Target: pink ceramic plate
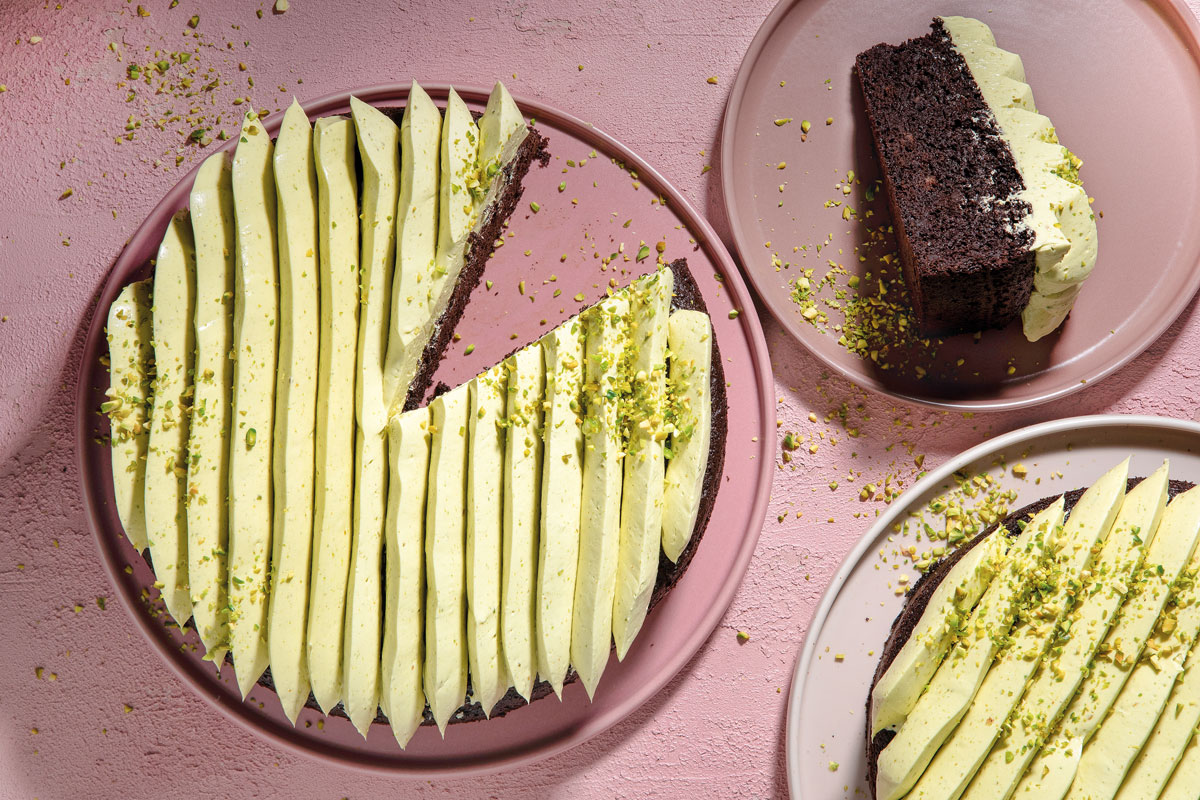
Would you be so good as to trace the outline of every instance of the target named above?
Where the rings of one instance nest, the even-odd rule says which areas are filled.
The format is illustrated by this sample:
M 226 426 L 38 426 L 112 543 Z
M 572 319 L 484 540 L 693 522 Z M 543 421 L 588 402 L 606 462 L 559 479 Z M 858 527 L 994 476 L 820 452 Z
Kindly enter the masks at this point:
M 960 470 L 970 475 L 989 473 L 1000 478 L 1002 487 L 1018 492 L 1011 511 L 1043 498 L 1087 486 L 1126 457 L 1132 456 L 1130 476 L 1145 476 L 1169 459 L 1171 477 L 1200 483 L 1200 424 L 1160 417 L 1106 415 L 1055 420 L 1011 432 L 964 452 L 936 469 L 891 504 L 843 562 L 822 599 L 810 627 L 792 678 L 786 724 L 786 755 L 792 800 L 866 796 L 865 709 L 871 679 L 884 643 L 905 599 L 895 594 L 904 573 L 914 582 L 918 574 L 893 553 L 916 540 L 911 531 L 899 536 L 892 529 L 954 484 L 953 474 Z M 1025 479 L 1014 478 L 999 462 L 1024 463 L 1029 471 Z M 927 540 L 917 549 L 928 549 Z
M 365 742 L 346 720 L 304 711 L 296 728 L 289 725 L 273 692 L 258 688 L 243 703 L 229 667 L 218 674 L 201 659 L 194 632 L 183 636 L 140 598 L 154 577 L 125 539 L 113 506 L 109 452 L 99 438 L 107 434 L 107 423 L 97 411 L 109 378 L 100 360 L 106 351 L 104 328 L 108 308 L 122 286 L 149 273 L 148 266 L 171 214 L 185 205 L 195 172 L 182 179 L 137 230 L 109 276 L 88 333 L 77 392 L 77 434 L 83 487 L 90 518 L 106 567 L 134 619 L 168 664 L 195 690 L 240 723 L 286 747 L 357 768 L 421 775 L 472 773 L 514 766 L 559 752 L 606 730 L 660 691 L 702 645 L 727 608 L 750 560 L 761 525 L 771 484 L 773 429 L 772 378 L 763 335 L 747 290 L 720 240 L 675 189 L 627 148 L 590 125 L 535 101 L 517 98 L 523 110 L 549 139 L 553 158 L 548 168 L 534 168 L 526 181 L 524 198 L 484 277 L 494 283 L 474 293 L 459 329 L 463 339 L 451 345 L 435 379 L 458 384 L 600 297 L 610 277 L 622 285 L 653 267 L 654 259 L 635 260 L 641 243 L 665 242 L 667 258 L 686 257 L 710 311 L 729 384 L 729 431 L 724 472 L 711 522 L 688 571 L 650 617 L 624 663 L 612 661 L 591 704 L 580 684 L 567 686 L 562 701 L 549 697 L 491 721 L 449 726 L 444 742 L 432 726 L 419 730 L 404 752 L 398 748 L 387 726 L 375 725 Z M 404 105 L 408 87 L 386 86 L 355 91 L 355 96 L 379 106 Z M 317 99 L 305 107 L 310 117 L 349 112 L 349 93 Z M 461 95 L 475 110 L 483 110 L 487 91 L 458 88 Z M 616 258 L 605 272 L 599 261 L 623 249 L 630 259 Z M 447 86 L 425 86 L 435 99 L 445 99 Z M 282 115 L 273 115 L 266 124 L 274 136 Z
M 726 111 L 721 159 L 723 193 L 738 254 L 759 296 L 786 329 L 821 360 L 857 384 L 928 405 L 989 410 L 1027 406 L 1063 396 L 1118 369 L 1152 343 L 1187 306 L 1200 283 L 1200 117 L 1199 24 L 1180 0 L 1069 0 L 1054 3 L 1026 0 L 990 4 L 968 0 L 904 0 L 881 5 L 874 0 L 783 0 L 765 21 L 743 62 Z M 1082 177 L 1099 213 L 1100 257 L 1072 315 L 1060 332 L 1031 345 L 1016 327 L 951 338 L 933 352 L 924 346 L 889 355 L 886 370 L 838 345 L 840 312 L 831 312 L 829 328 L 813 327 L 792 299 L 792 281 L 807 267 L 820 279 L 836 261 L 854 275 L 878 269 L 878 255 L 894 250 L 891 234 L 862 255 L 854 250 L 891 217 L 882 190 L 874 201 L 866 198 L 879 173 L 853 67 L 856 54 L 879 42 L 895 43 L 926 33 L 932 17 L 947 14 L 974 16 L 991 25 L 1000 46 L 1021 54 L 1039 109 L 1053 120 L 1064 142 L 1083 159 Z M 837 185 L 852 168 L 860 180 L 846 196 Z M 806 141 L 801 141 L 801 121 L 812 122 Z M 843 220 L 847 205 L 858 215 Z

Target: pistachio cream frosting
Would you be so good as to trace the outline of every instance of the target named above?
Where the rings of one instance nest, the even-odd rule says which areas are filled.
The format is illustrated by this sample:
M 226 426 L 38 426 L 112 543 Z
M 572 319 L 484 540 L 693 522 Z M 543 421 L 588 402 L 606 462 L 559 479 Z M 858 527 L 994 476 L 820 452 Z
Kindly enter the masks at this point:
M 1078 170 L 1082 162 L 1059 142 L 1050 119 L 1038 113 L 1019 55 L 998 48 L 989 26 L 972 18 L 948 16 L 942 18 L 943 25 L 993 113 L 1026 187 L 1017 197 L 1029 204 L 1030 212 L 1023 223 L 1034 233 L 1035 271 L 1033 292 L 1021 315 L 1024 335 L 1034 342 L 1055 330 L 1067 318 L 1084 281 L 1094 266 L 1097 255 L 1097 228 L 1087 195 L 1080 182 Z

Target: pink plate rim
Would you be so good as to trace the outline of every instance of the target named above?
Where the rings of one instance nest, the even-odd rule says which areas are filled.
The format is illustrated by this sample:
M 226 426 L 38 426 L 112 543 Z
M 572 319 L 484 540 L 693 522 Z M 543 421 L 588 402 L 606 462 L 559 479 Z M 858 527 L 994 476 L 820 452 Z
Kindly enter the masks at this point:
M 669 656 L 659 674 L 616 705 L 581 724 L 568 735 L 550 744 L 490 761 L 459 767 L 414 767 L 401 762 L 376 760 L 365 754 L 343 758 L 301 739 L 293 739 L 259 723 L 243 703 L 228 703 L 209 684 L 194 662 L 180 656 L 163 628 L 142 611 L 140 601 L 119 574 L 123 567 L 117 545 L 101 532 L 102 489 L 90 478 L 88 452 L 90 448 L 88 374 L 94 367 L 87 355 L 98 353 L 105 335 L 106 312 L 122 287 L 143 264 L 132 257 L 138 246 L 161 235 L 162 226 L 174 211 L 183 206 L 200 164 L 193 168 L 166 195 L 134 232 L 105 280 L 90 322 L 77 378 L 75 397 L 76 460 L 87 517 L 107 573 L 140 631 L 181 680 L 213 706 L 241 726 L 270 740 L 275 745 L 331 764 L 373 773 L 421 778 L 485 774 L 544 759 L 585 742 L 616 725 L 665 687 L 700 649 L 727 610 L 748 567 L 762 527 L 773 479 L 774 382 L 765 338 L 751 295 L 723 242 L 683 194 L 637 154 L 594 125 L 536 100 L 515 94 L 519 106 L 535 120 L 552 120 L 554 124 L 620 157 L 640 174 L 643 183 L 659 188 L 722 273 L 723 287 L 743 310 L 738 319 L 747 340 L 760 397 L 758 441 L 758 481 L 739 549 L 706 614 L 696 622 L 684 645 Z M 301 105 L 310 118 L 347 109 L 351 95 L 372 104 L 404 103 L 410 85 L 393 83 L 328 94 Z M 486 101 L 491 89 L 456 85 L 452 87 L 467 101 Z M 421 83 L 433 98 L 445 98 L 451 87 L 449 83 Z M 272 134 L 276 133 L 283 114 L 274 114 L 265 125 Z M 233 139 L 211 152 L 232 149 L 237 140 Z
M 824 365 L 856 385 L 910 403 L 932 408 L 990 412 L 1032 407 L 1065 397 L 1112 374 L 1140 355 L 1169 328 L 1190 304 L 1200 287 L 1200 258 L 1198 258 L 1186 291 L 1177 294 L 1152 327 L 1113 361 L 1079 381 L 1034 396 L 1011 399 L 986 399 L 955 401 L 935 399 L 893 390 L 872 375 L 856 371 L 809 346 L 804 338 L 795 336 L 784 319 L 783 309 L 775 293 L 762 291 L 752 270 L 744 270 L 757 295 L 786 332 Z M 735 190 L 733 183 L 735 128 L 752 73 L 769 40 L 782 20 L 801 0 L 780 0 L 761 25 L 744 56 L 727 101 L 721 131 L 721 192 L 735 251 L 744 265 L 756 250 L 745 238 L 739 210 L 734 202 Z M 1200 69 L 1200 21 L 1183 0 L 1150 0 L 1151 4 L 1157 6 L 1183 40 L 1193 61 Z

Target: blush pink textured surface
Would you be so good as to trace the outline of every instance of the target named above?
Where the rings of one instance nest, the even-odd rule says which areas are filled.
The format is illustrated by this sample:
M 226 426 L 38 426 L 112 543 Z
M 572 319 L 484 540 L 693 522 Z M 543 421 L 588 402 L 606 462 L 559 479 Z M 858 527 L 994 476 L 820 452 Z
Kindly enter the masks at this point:
M 567 1 L 391 4 L 294 0 L 286 14 L 273 14 L 269 3 L 144 0 L 145 17 L 133 2 L 0 3 L 0 163 L 5 167 L 0 202 L 0 551 L 0 799 L 227 797 L 765 798 L 785 796 L 782 735 L 787 682 L 808 621 L 830 575 L 877 514 L 878 501 L 859 501 L 859 487 L 890 475 L 907 485 L 916 473 L 915 454 L 933 465 L 993 434 L 1057 416 L 1113 411 L 1199 417 L 1200 335 L 1193 306 L 1147 352 L 1108 379 L 1065 400 L 1021 412 L 973 417 L 896 405 L 830 376 L 771 319 L 764 319 L 776 375 L 781 429 L 805 437 L 790 464 L 780 464 L 768 517 L 748 574 L 725 619 L 698 655 L 663 692 L 625 722 L 579 748 L 531 767 L 482 778 L 415 782 L 361 775 L 287 753 L 244 731 L 207 705 L 169 671 L 118 604 L 83 515 L 72 440 L 74 383 L 91 304 L 125 240 L 204 150 L 181 143 L 190 131 L 185 119 L 194 107 L 232 133 L 239 111 L 232 99 L 250 95 L 255 107 L 280 108 L 294 93 L 307 100 L 349 87 L 409 79 L 485 84 L 502 76 L 514 92 L 538 98 L 603 127 L 655 165 L 727 236 L 716 171 L 701 173 L 714 158 L 722 109 L 741 56 L 772 5 L 618 0 L 600 7 Z M 131 103 L 119 86 L 132 59 L 143 65 L 196 45 L 187 22 L 196 13 L 206 46 L 196 56 L 195 98 L 145 92 Z M 134 141 L 115 144 L 128 125 L 136 126 Z

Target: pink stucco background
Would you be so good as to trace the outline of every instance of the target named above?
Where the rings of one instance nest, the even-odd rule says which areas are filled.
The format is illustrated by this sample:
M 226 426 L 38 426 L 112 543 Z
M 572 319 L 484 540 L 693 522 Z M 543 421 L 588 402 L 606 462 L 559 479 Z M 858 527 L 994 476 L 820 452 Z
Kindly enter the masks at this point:
M 480 778 L 418 782 L 355 774 L 279 750 L 232 723 L 192 693 L 153 652 L 114 596 L 83 514 L 72 438 L 74 385 L 83 338 L 99 288 L 127 237 L 202 151 L 187 149 L 182 165 L 152 163 L 180 141 L 179 124 L 140 128 L 136 141 L 115 145 L 132 110 L 118 84 L 126 69 L 114 54 L 181 50 L 188 17 L 200 13 L 199 30 L 220 47 L 204 52 L 205 64 L 229 82 L 212 93 L 220 109 L 249 92 L 256 107 L 277 108 L 294 93 L 305 100 L 350 87 L 416 79 L 485 85 L 502 76 L 514 92 L 538 98 L 600 126 L 645 157 L 701 209 L 728 242 L 717 169 L 701 174 L 715 156 L 722 109 L 743 53 L 772 4 L 766 0 L 722 4 L 695 0 L 498 0 L 493 3 L 293 0 L 286 14 L 273 14 L 267 1 L 144 0 L 145 16 L 124 0 L 0 2 L 0 262 L 0 799 L 289 797 L 758 798 L 786 796 L 782 732 L 789 677 L 812 612 L 832 572 L 874 517 L 877 504 L 859 501 L 857 486 L 891 475 L 907 484 L 916 472 L 913 455 L 926 454 L 926 468 L 991 435 L 1058 416 L 1121 411 L 1200 419 L 1200 323 L 1192 306 L 1155 345 L 1121 372 L 1060 402 L 1024 411 L 974 417 L 897 405 L 830 377 L 771 320 L 764 320 L 775 373 L 781 430 L 819 437 L 816 455 L 802 448 L 791 465 L 780 465 L 759 546 L 737 598 L 703 649 L 658 698 L 607 733 L 566 754 L 518 770 Z M 154 109 L 186 111 L 186 102 L 163 96 Z M 847 402 L 848 424 L 825 415 Z

